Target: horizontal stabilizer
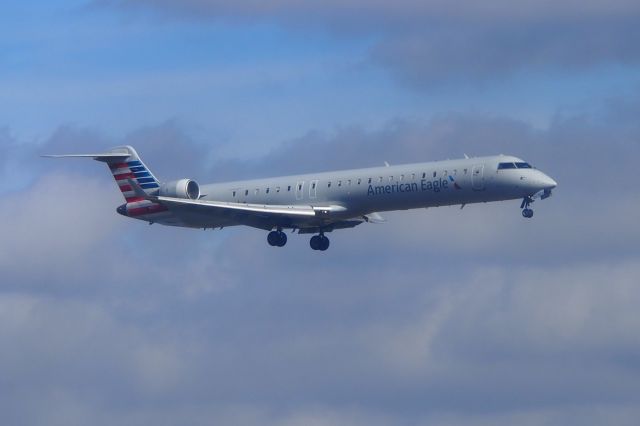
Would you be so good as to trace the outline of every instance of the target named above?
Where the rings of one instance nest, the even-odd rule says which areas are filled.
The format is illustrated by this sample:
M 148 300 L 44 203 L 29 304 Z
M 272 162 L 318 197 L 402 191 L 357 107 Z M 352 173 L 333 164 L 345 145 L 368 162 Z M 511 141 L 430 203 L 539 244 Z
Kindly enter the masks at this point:
M 105 153 L 91 154 L 76 154 L 46 155 L 42 155 L 42 157 L 49 158 L 91 158 L 97 161 L 101 161 L 106 162 L 117 160 L 123 160 L 128 158 L 132 155 L 130 153 L 110 152 Z

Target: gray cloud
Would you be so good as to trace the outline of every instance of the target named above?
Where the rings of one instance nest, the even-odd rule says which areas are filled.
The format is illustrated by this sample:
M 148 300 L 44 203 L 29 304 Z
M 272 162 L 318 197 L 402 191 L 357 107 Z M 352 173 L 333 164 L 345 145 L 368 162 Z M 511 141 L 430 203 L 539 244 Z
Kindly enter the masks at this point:
M 292 172 L 442 158 L 504 151 L 525 157 L 559 179 L 558 193 L 538 205 L 534 221 L 523 221 L 516 202 L 388 214 L 389 224 L 333 233 L 331 250 L 321 254 L 308 250 L 308 239 L 294 236 L 282 251 L 266 247 L 264 232 L 242 228 L 208 232 L 149 226 L 121 218 L 113 210 L 122 201 L 106 170 L 95 163 L 55 162 L 13 152 L 35 165 L 48 161 L 24 190 L 3 192 L 0 209 L 3 237 L 0 241 L 0 373 L 2 419 L 11 424 L 238 424 L 242 425 L 335 424 L 600 424 L 614 418 L 619 425 L 637 422 L 639 393 L 637 328 L 639 236 L 633 213 L 640 207 L 634 184 L 639 145 L 638 103 L 633 99 L 612 101 L 595 114 L 560 115 L 544 130 L 511 118 L 448 114 L 423 122 L 396 120 L 375 131 L 354 127 L 312 133 L 288 142 L 260 159 L 228 161 L 209 154 L 217 148 L 196 142 L 177 122 L 144 128 L 116 141 L 70 125 L 58 131 L 37 149 L 71 152 L 99 149 L 129 141 L 137 147 L 150 167 L 162 175 L 192 174 L 223 179 L 228 174 L 261 176 Z M 317 152 L 301 163 L 291 152 Z
M 515 72 L 547 69 L 575 71 L 605 64 L 635 65 L 640 61 L 639 33 L 636 25 L 640 12 L 637 2 L 627 0 L 582 2 L 570 0 L 559 2 L 536 1 L 512 2 L 497 0 L 486 2 L 465 1 L 454 4 L 438 0 L 426 1 L 405 0 L 393 2 L 353 0 L 345 2 L 251 1 L 196 0 L 178 1 L 117 0 L 96 2 L 130 10 L 153 10 L 164 16 L 179 16 L 197 19 L 266 21 L 279 23 L 299 31 L 321 29 L 347 36 L 373 36 L 379 40 L 371 52 L 372 61 L 384 65 L 406 82 L 419 87 L 430 87 L 449 82 L 498 80 Z

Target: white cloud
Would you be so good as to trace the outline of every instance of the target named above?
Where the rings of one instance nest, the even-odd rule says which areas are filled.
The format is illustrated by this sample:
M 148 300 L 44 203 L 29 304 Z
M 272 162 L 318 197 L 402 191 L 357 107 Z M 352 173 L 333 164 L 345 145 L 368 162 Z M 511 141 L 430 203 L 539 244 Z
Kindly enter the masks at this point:
M 114 213 L 114 207 L 117 202 L 117 190 L 107 191 L 107 179 L 103 182 L 80 175 L 51 174 L 41 176 L 36 184 L 31 188 L 4 196 L 0 202 L 0 220 L 3 224 L 3 237 L 0 241 L 0 266 L 6 271 L 13 270 L 17 273 L 21 270 L 28 273 L 39 271 L 44 279 L 51 273 L 62 272 L 66 273 L 82 267 L 82 262 L 91 257 L 91 251 L 108 239 L 115 232 L 120 220 Z

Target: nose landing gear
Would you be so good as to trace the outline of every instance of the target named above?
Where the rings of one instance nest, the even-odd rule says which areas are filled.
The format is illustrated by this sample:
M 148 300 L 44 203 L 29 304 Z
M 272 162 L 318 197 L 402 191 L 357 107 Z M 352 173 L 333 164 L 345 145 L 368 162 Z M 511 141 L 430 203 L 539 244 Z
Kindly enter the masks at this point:
M 310 240 L 310 246 L 313 250 L 317 250 L 324 251 L 328 249 L 330 244 L 330 242 L 328 238 L 323 234 L 325 233 L 320 233 L 319 235 L 313 236 Z
M 530 206 L 534 201 L 532 197 L 528 196 L 525 196 L 523 200 L 520 207 L 522 209 L 522 216 L 526 218 L 532 218 L 534 213 Z
M 286 244 L 287 240 L 287 238 L 286 234 L 279 229 L 280 230 L 269 232 L 267 239 L 269 245 L 272 246 L 282 247 Z

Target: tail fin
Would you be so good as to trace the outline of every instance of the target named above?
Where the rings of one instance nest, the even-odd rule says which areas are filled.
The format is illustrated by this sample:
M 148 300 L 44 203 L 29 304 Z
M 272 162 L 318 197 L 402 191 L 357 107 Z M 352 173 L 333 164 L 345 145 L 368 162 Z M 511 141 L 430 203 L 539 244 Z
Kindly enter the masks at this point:
M 148 194 L 154 194 L 158 189 L 161 184 L 141 160 L 133 147 L 129 146 L 120 146 L 112 149 L 105 153 L 93 154 L 46 155 L 43 157 L 58 158 L 64 158 L 68 157 L 79 158 L 93 158 L 94 160 L 103 162 L 107 164 L 127 203 L 143 201 L 145 197 L 141 197 L 130 184 L 129 180 L 132 180 Z

